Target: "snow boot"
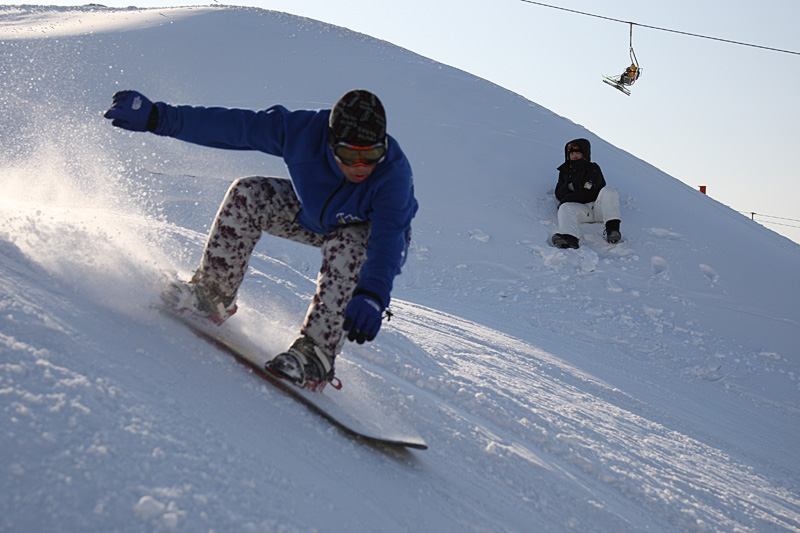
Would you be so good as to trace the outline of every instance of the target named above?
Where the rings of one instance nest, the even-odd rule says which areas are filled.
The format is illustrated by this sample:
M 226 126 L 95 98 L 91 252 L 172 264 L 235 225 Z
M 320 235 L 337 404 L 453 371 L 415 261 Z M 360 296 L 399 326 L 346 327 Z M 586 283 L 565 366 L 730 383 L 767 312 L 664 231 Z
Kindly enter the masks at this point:
M 620 225 L 620 220 L 609 220 L 605 225 L 604 234 L 608 243 L 612 244 L 616 244 L 621 240 Z
M 579 240 L 577 237 L 567 234 L 563 234 L 557 233 L 552 236 L 552 244 L 558 248 L 564 249 L 566 248 L 579 249 Z
M 235 296 L 225 296 L 212 287 L 202 283 L 194 277 L 190 282 L 176 281 L 170 283 L 161 295 L 162 300 L 179 312 L 185 312 L 195 316 L 210 320 L 215 324 L 220 325 L 237 311 L 238 307 L 235 303 Z
M 327 354 L 309 337 L 303 335 L 294 341 L 290 348 L 277 356 L 265 365 L 268 369 L 293 382 L 302 387 L 306 387 L 309 382 L 311 390 L 317 390 L 318 384 L 330 382 L 334 377 L 334 362 L 335 356 Z

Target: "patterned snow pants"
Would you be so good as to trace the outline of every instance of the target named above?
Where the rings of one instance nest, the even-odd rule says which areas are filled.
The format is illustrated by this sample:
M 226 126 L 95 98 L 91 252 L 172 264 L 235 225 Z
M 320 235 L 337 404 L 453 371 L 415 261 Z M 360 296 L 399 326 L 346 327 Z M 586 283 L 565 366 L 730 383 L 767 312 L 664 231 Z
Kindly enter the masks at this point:
M 366 247 L 370 232 L 369 222 L 343 226 L 326 235 L 309 232 L 295 221 L 301 206 L 289 179 L 255 176 L 236 180 L 229 189 L 214 220 L 195 279 L 216 289 L 224 295 L 235 295 L 244 278 L 252 252 L 263 232 L 320 248 L 322 253 L 322 262 L 317 281 L 317 287 L 301 329 L 301 334 L 308 336 L 327 353 L 334 355 L 340 351 L 344 341 L 343 329 L 344 311 L 358 282 L 360 269 L 366 258 Z

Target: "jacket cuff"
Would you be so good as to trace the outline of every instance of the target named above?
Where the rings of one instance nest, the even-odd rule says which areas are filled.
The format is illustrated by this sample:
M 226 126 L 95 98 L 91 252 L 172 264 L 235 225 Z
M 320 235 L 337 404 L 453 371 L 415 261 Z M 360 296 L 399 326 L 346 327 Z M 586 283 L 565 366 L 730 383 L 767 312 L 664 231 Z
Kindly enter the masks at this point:
M 170 107 L 169 105 L 163 102 L 155 102 L 148 121 L 148 131 L 160 136 L 169 136 L 168 119 L 168 111 Z

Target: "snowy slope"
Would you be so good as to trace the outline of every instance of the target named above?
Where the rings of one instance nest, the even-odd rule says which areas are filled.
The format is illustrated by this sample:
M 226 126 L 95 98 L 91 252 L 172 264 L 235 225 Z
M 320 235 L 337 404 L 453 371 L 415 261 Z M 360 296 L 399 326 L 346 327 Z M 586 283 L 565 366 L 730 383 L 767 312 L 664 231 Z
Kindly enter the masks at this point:
M 493 84 L 363 35 L 285 14 L 242 8 L 135 9 L 2 7 L 0 11 L 0 445 L 0 531 L 793 531 L 800 529 L 800 461 L 795 450 L 800 431 L 800 275 L 800 247 L 607 143 L 583 128 Z M 166 139 L 114 130 L 101 116 L 115 90 L 132 87 L 165 102 L 262 108 L 277 102 L 297 109 L 328 106 L 353 86 L 375 90 L 387 106 L 389 127 L 412 161 L 420 205 L 409 262 L 396 283 L 393 319 L 370 346 L 348 346 L 339 364 L 362 378 L 345 385 L 370 394 L 381 407 L 412 422 L 431 446 L 427 452 L 374 448 L 353 440 L 249 374 L 243 366 L 152 311 L 163 272 L 189 273 L 199 258 L 209 224 L 231 179 L 250 174 L 286 175 L 281 162 L 267 155 L 209 150 Z M 259 245 L 240 296 L 240 312 L 228 324 L 239 336 L 275 352 L 293 339 L 313 290 L 318 251 L 266 237 Z M 559 251 L 547 245 L 555 220 L 554 184 L 565 141 L 587 136 L 608 181 L 622 193 L 623 243 L 605 245 L 600 225 L 588 226 L 581 251 Z

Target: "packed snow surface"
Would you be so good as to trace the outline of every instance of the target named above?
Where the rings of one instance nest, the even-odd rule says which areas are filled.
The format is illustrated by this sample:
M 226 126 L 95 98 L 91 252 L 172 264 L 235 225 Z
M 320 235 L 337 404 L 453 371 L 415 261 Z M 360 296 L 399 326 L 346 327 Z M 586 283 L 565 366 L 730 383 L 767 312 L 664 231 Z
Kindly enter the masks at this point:
M 483 80 L 373 38 L 307 19 L 256 9 L 217 7 L 154 10 L 4 6 L 0 16 L 0 531 L 766 531 L 800 530 L 800 304 L 800 247 L 548 110 Z M 189 276 L 199 259 L 210 223 L 231 180 L 244 175 L 287 176 L 281 160 L 264 154 L 215 150 L 113 128 L 102 116 L 116 90 L 133 89 L 168 103 L 261 109 L 278 102 L 295 109 L 330 107 L 342 93 L 358 86 L 377 92 L 388 110 L 389 128 L 412 161 L 419 204 L 409 261 L 395 285 L 392 319 L 372 344 L 347 346 L 338 363 L 353 378 L 344 386 L 415 428 L 430 445 L 427 451 L 375 447 L 346 435 L 153 308 L 165 275 Z M 259 243 L 240 295 L 240 311 L 225 327 L 270 354 L 287 346 L 295 337 L 315 284 L 319 251 L 266 236 Z M 558 250 L 548 245 L 557 213 L 553 191 L 566 140 L 587 137 L 608 181 L 622 193 L 622 243 L 605 244 L 601 225 L 586 225 L 580 250 Z

